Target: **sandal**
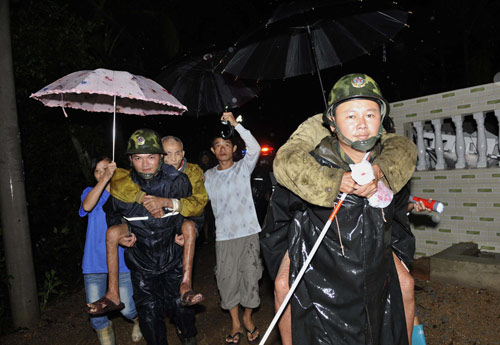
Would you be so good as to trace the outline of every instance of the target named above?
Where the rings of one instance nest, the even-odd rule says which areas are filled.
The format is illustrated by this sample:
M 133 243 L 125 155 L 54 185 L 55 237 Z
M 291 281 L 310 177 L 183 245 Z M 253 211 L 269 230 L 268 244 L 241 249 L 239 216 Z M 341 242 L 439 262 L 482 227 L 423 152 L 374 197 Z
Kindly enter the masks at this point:
M 231 335 L 227 335 L 225 341 L 228 344 L 239 344 L 241 339 L 242 333 L 238 331 Z
M 204 301 L 204 296 L 200 293 L 195 292 L 191 289 L 189 289 L 182 295 L 180 301 L 180 305 L 181 307 L 190 306 L 194 305 L 203 301 Z
M 247 339 L 249 344 L 258 344 L 260 338 L 260 334 L 258 331 L 257 326 L 255 326 L 253 330 L 254 331 L 249 331 L 245 326 L 245 330 L 247 334 Z M 257 336 L 252 340 L 251 341 L 248 335 L 252 336 L 256 333 L 254 332 L 257 332 Z
M 100 299 L 94 302 L 90 303 L 87 304 L 87 313 L 94 315 L 99 315 L 107 313 L 116 310 L 120 310 L 124 308 L 125 307 L 123 303 L 116 304 L 104 296 Z

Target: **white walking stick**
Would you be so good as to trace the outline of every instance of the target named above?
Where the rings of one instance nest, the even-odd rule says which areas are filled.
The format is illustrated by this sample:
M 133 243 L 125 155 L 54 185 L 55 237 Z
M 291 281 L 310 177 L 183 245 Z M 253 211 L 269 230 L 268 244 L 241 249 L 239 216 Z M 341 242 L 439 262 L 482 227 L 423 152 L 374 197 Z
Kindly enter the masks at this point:
M 346 193 L 343 193 L 340 199 L 335 206 L 329 218 L 315 243 L 302 267 L 298 274 L 285 298 L 263 337 L 258 345 L 264 345 L 271 332 L 276 324 L 288 303 L 288 302 L 305 272 L 321 243 L 329 228 L 331 224 L 347 195 Z

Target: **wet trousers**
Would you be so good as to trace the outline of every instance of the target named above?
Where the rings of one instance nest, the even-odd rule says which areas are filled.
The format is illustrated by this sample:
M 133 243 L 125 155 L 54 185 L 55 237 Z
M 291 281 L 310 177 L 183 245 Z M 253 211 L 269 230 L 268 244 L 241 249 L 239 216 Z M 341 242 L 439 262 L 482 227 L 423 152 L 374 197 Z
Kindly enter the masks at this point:
M 165 317 L 167 314 L 170 319 L 185 338 L 194 337 L 197 332 L 194 322 L 194 309 L 191 307 L 180 307 L 179 289 L 181 277 L 178 271 L 174 271 L 157 274 L 146 272 L 131 271 L 132 282 L 134 290 L 134 299 L 139 319 L 140 328 L 148 345 L 167 345 Z
M 84 281 L 87 303 L 92 303 L 96 301 L 106 294 L 108 277 L 107 273 L 92 273 L 90 274 L 84 274 Z M 129 272 L 119 272 L 119 286 L 120 298 L 126 307 L 119 312 L 125 317 L 130 320 L 136 316 L 136 308 L 133 299 L 133 289 Z M 100 330 L 108 326 L 109 322 L 107 314 L 92 316 L 90 316 L 90 321 L 93 329 Z

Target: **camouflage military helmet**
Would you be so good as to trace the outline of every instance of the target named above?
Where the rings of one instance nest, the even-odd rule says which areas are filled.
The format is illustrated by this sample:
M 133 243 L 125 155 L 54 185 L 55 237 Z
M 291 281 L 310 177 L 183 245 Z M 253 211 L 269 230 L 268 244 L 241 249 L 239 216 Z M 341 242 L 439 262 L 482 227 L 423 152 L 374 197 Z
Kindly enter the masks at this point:
M 355 73 L 343 76 L 337 81 L 330 92 L 327 108 L 323 114 L 323 121 L 327 124 L 335 128 L 337 134 L 354 148 L 360 151 L 368 151 L 373 147 L 380 137 L 383 131 L 382 122 L 385 116 L 389 114 L 390 106 L 383 96 L 378 85 L 374 79 L 365 74 Z M 366 140 L 353 142 L 344 137 L 337 127 L 334 119 L 336 107 L 341 103 L 355 99 L 368 99 L 376 102 L 380 105 L 381 122 L 378 135 L 370 138 Z
M 130 137 L 128 141 L 127 147 L 126 154 L 164 154 L 164 152 L 159 134 L 155 131 L 151 129 L 139 129 L 134 132 Z
M 328 104 L 328 108 L 336 108 L 337 105 L 347 100 L 358 98 L 370 99 L 376 101 L 380 106 L 382 120 L 389 112 L 390 108 L 389 104 L 382 95 L 380 88 L 374 79 L 365 74 L 357 74 L 348 74 L 339 79 L 332 88 L 329 95 Z

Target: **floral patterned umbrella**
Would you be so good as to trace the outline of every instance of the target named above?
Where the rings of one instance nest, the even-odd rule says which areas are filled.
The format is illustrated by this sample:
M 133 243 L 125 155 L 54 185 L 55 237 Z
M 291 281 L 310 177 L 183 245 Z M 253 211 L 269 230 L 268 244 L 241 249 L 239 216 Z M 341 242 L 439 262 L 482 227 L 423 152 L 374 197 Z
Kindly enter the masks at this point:
M 67 75 L 29 96 L 40 101 L 45 105 L 51 107 L 62 107 L 66 116 L 65 107 L 95 112 L 113 112 L 113 161 L 114 159 L 116 128 L 116 112 L 146 116 L 155 114 L 180 115 L 188 109 L 182 104 L 162 86 L 150 79 L 123 71 L 116 71 L 104 69 L 78 71 Z

